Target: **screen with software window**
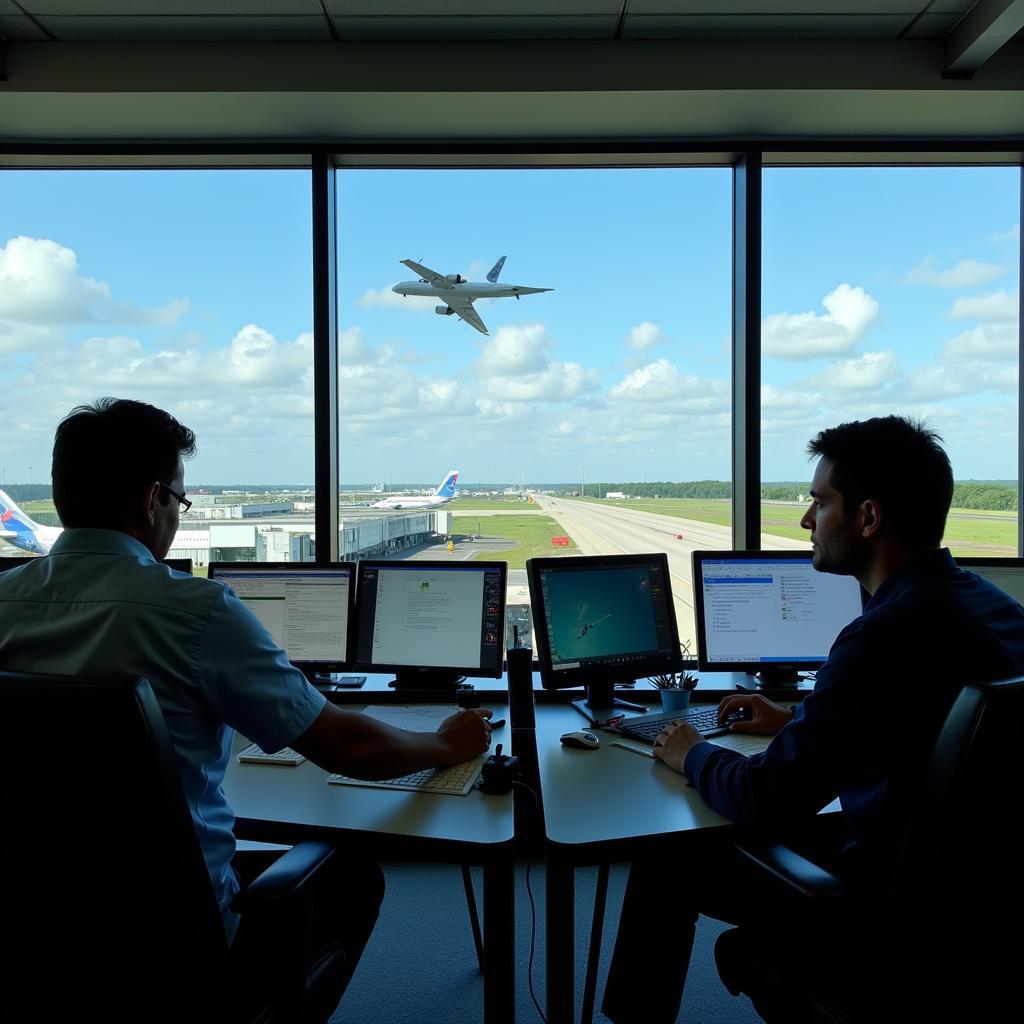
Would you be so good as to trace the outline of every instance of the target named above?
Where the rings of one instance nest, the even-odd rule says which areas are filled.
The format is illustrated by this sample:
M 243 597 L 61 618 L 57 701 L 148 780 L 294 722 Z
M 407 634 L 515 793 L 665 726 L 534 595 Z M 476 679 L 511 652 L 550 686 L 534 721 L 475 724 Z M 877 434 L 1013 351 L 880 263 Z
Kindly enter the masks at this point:
M 503 562 L 450 562 L 438 560 L 364 560 L 359 563 L 357 602 L 357 662 L 368 670 L 396 671 L 402 684 L 402 670 L 421 670 L 425 678 L 430 671 L 448 676 L 448 683 L 458 675 L 500 677 L 503 663 L 505 597 L 507 565 Z
M 1024 559 L 1004 557 L 992 558 L 968 557 L 956 557 L 955 562 L 962 568 L 973 572 L 989 581 L 1020 603 L 1024 605 Z
M 227 584 L 267 629 L 275 643 L 283 648 L 292 663 L 325 671 L 346 665 L 349 659 L 350 628 L 355 566 L 350 563 L 336 563 L 326 566 L 303 563 L 232 563 L 212 562 L 209 567 L 209 578 Z
M 824 663 L 839 632 L 862 612 L 862 592 L 856 578 L 821 572 L 813 568 L 811 550 L 802 551 L 692 552 L 699 667 L 703 670 L 751 671 L 813 669 Z

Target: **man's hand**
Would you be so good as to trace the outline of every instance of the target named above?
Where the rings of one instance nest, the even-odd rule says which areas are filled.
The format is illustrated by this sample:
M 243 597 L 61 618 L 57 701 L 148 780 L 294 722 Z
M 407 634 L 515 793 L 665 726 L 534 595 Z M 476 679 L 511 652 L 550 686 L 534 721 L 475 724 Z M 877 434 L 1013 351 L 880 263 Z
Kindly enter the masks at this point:
M 721 724 L 729 714 L 745 711 L 747 716 L 744 720 L 731 722 L 729 726 L 731 732 L 758 735 L 774 735 L 793 718 L 793 711 L 777 704 L 758 694 L 743 694 L 726 697 L 718 707 L 718 719 Z
M 668 724 L 656 738 L 653 745 L 654 756 L 682 775 L 685 758 L 692 747 L 704 740 L 703 736 L 689 724 L 681 721 L 673 721 Z
M 487 721 L 493 713 L 488 709 L 463 709 L 450 716 L 438 726 L 437 735 L 443 746 L 443 765 L 452 765 L 462 763 L 486 751 L 490 742 L 491 729 Z

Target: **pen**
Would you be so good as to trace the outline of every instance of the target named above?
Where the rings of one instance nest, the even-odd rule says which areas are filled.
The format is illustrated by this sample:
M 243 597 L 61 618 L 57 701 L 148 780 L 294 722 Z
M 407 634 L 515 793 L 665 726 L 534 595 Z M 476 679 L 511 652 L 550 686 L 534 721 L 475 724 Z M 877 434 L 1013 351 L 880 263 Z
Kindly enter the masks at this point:
M 506 723 L 506 719 L 502 718 L 503 719 L 491 720 L 487 720 L 492 730 L 503 727 Z
M 610 745 L 636 754 L 651 759 L 656 759 L 654 754 L 643 749 L 629 745 L 619 741 L 612 741 Z

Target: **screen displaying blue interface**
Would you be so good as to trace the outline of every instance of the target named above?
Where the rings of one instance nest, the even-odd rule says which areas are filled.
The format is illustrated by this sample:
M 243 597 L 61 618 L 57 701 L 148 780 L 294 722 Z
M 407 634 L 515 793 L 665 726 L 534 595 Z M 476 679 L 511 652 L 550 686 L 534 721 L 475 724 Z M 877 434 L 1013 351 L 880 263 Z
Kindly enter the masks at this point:
M 779 665 L 815 667 L 824 662 L 839 632 L 862 613 L 862 593 L 856 578 L 820 572 L 813 567 L 809 552 L 762 552 L 754 554 L 694 552 L 694 585 L 696 589 L 698 645 L 702 665 L 738 668 Z

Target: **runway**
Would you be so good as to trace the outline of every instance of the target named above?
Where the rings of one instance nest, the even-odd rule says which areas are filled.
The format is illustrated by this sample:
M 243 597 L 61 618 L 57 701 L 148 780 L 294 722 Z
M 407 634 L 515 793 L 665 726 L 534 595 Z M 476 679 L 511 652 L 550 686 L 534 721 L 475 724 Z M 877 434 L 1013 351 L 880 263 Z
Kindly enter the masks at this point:
M 681 642 L 690 641 L 690 651 L 696 656 L 690 553 L 694 550 L 728 550 L 732 548 L 731 528 L 702 522 L 632 509 L 627 505 L 608 505 L 537 495 L 534 500 L 542 510 L 556 520 L 577 545 L 580 554 L 616 554 L 664 551 L 668 554 L 671 582 Z M 800 546 L 797 541 L 762 533 L 761 548 L 767 550 L 793 549 Z

